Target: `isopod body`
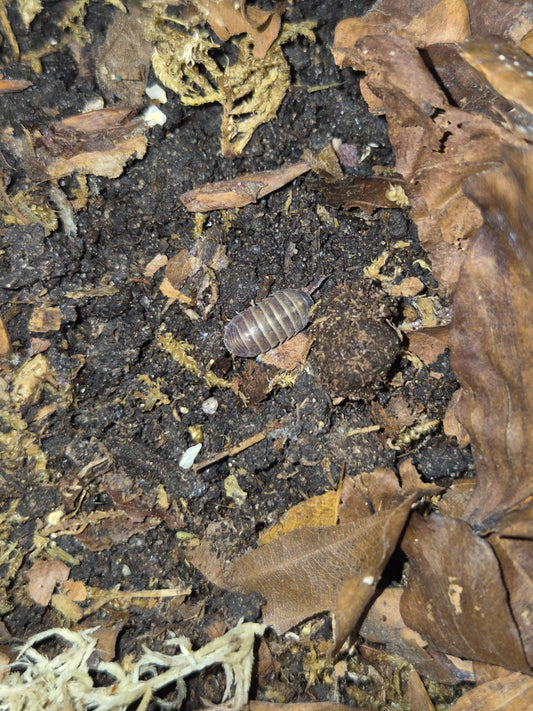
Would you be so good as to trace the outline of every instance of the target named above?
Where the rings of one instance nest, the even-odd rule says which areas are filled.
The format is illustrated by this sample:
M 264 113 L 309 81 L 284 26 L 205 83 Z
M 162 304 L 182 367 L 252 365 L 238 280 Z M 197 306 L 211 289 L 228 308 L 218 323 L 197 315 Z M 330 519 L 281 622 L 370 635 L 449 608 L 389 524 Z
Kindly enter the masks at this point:
M 226 327 L 224 335 L 224 342 L 227 349 L 235 355 L 242 357 L 253 357 L 266 352 L 287 340 L 303 329 L 309 321 L 309 314 L 314 302 L 310 294 L 311 289 L 304 290 L 294 289 L 287 289 L 278 292 L 239 313 Z

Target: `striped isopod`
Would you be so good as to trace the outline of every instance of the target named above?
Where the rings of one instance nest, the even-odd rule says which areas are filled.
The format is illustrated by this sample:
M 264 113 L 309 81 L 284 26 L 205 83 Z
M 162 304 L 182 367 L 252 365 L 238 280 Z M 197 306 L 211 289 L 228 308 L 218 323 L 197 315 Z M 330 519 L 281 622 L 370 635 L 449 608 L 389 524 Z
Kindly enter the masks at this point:
M 309 320 L 309 313 L 314 303 L 311 293 L 319 287 L 323 279 L 305 289 L 286 289 L 278 292 L 239 313 L 226 327 L 224 335 L 224 342 L 227 349 L 235 355 L 242 357 L 253 357 L 266 352 L 292 337 L 306 326 Z

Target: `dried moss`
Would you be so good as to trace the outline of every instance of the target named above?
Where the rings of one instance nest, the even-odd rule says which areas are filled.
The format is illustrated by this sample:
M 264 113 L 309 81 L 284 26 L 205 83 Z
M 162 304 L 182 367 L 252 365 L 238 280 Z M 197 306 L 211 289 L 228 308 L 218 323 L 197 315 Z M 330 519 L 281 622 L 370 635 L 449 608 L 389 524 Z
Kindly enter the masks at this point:
M 152 62 L 156 75 L 165 86 L 178 94 L 184 104 L 194 106 L 216 102 L 222 104 L 221 147 L 222 153 L 228 157 L 240 154 L 258 126 L 271 120 L 275 117 L 290 84 L 290 70 L 281 50 L 281 45 L 303 35 L 310 41 L 314 41 L 313 22 L 286 24 L 262 60 L 253 56 L 253 40 L 247 35 L 233 42 L 238 51 L 237 61 L 231 62 L 227 55 L 217 62 L 210 53 L 221 48 L 203 27 L 195 26 L 182 30 L 169 26 L 168 19 L 158 15 L 146 30 L 146 37 L 154 43 Z

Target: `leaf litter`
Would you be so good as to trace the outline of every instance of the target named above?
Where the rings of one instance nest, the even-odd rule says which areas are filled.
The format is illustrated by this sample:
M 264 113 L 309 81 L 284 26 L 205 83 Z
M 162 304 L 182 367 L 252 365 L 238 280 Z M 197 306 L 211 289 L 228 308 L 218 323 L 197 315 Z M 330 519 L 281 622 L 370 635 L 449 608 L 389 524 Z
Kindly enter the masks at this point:
M 402 5 L 381 0 L 364 16 L 339 22 L 332 52 L 338 64 L 362 72 L 361 91 L 372 112 L 385 116 L 395 156 L 394 174 L 359 177 L 359 192 L 351 192 L 336 161 L 312 165 L 323 172 L 321 190 L 328 203 L 367 212 L 399 205 L 408 209 L 431 261 L 438 294 L 453 301 L 449 351 L 460 387 L 446 415 L 465 445 L 470 440 L 476 467 L 475 483 L 447 488 L 423 482 L 414 466 L 405 459 L 397 474 L 384 467 L 344 480 L 342 488 L 286 517 L 289 522 L 272 539 L 238 558 L 209 550 L 221 528 L 186 554 L 213 582 L 233 592 L 256 593 L 264 598 L 263 620 L 280 633 L 323 611 L 333 613 L 335 634 L 331 652 L 336 653 L 354 630 L 407 658 L 421 675 L 449 683 L 488 678 L 456 702 L 455 709 L 493 707 L 502 700 L 511 708 L 526 709 L 531 695 L 530 673 L 533 656 L 531 629 L 531 462 L 533 377 L 531 354 L 532 217 L 529 197 L 533 188 L 531 136 L 531 25 L 522 3 L 487 3 L 482 12 L 474 1 L 432 0 Z M 136 108 L 151 61 L 158 78 L 187 105 L 222 104 L 221 149 L 228 158 L 241 154 L 260 125 L 274 118 L 289 88 L 288 65 L 280 46 L 300 34 L 312 42 L 312 23 L 285 24 L 278 11 L 271 14 L 242 4 L 199 2 L 182 15 L 143 11 L 132 20 L 145 29 L 133 75 L 123 77 L 130 85 L 122 99 Z M 10 226 L 38 225 L 46 235 L 59 229 L 49 204 L 55 203 L 64 225 L 75 235 L 75 210 L 56 182 L 45 191 L 42 181 L 73 177 L 78 183 L 78 208 L 86 205 L 84 174 L 117 178 L 131 159 L 142 159 L 148 147 L 147 129 L 128 107 L 102 108 L 49 122 L 43 132 L 2 130 L 2 144 L 25 168 L 19 196 L 8 188 L 15 171 L 2 167 L 2 209 Z M 28 458 L 45 477 L 46 459 L 33 432 L 26 432 L 26 408 L 41 406 L 35 423 L 70 405 L 69 385 L 60 384 L 45 355 L 37 354 L 2 377 L 2 446 L 9 451 L 8 469 Z M 103 550 L 160 524 L 180 526 L 184 517 L 165 514 L 136 491 L 132 493 L 119 467 L 118 481 L 103 486 L 119 513 L 107 535 L 97 516 L 70 520 L 71 530 L 88 550 Z M 219 299 L 216 270 L 228 267 L 201 249 L 183 250 L 168 261 L 164 295 L 179 302 L 190 321 L 206 320 Z M 117 690 L 122 704 L 143 698 L 144 706 L 166 672 L 141 682 L 116 663 L 101 668 L 117 682 L 98 691 L 83 666 L 94 643 L 88 633 L 52 630 L 80 653 L 77 683 L 86 684 L 90 709 Z M 238 379 L 226 379 L 224 364 L 205 359 L 185 340 L 159 333 L 159 345 L 191 379 L 203 380 L 209 388 L 240 394 Z M 191 195 L 202 211 L 244 206 L 264 198 L 263 177 L 280 171 L 244 175 L 256 187 L 242 191 L 242 177 L 204 187 Z M 365 629 L 368 608 L 390 592 L 384 572 L 401 546 L 408 560 L 401 591 L 389 600 L 401 622 L 382 637 Z M 65 574 L 64 563 L 36 561 L 29 589 L 43 606 Z M 236 446 L 230 444 L 194 468 L 195 472 L 267 441 L 266 432 L 277 431 L 282 448 L 284 423 L 271 423 Z M 321 380 L 338 405 L 346 398 L 374 399 L 372 383 L 346 392 L 346 370 L 327 378 L 327 342 Z M 101 58 L 100 87 L 109 98 L 128 57 L 114 55 L 111 29 Z M 56 663 L 31 649 L 37 637 L 25 644 L 25 671 L 6 682 L 55 677 L 31 667 Z M 46 333 L 63 327 L 62 312 L 47 304 L 34 311 L 34 331 Z M 137 662 L 165 666 L 182 702 L 181 676 L 176 671 L 183 655 L 157 655 Z M 84 42 L 87 38 L 83 22 L 88 3 L 67 8 L 62 25 Z M 409 432 L 425 434 L 440 420 L 413 423 L 416 407 L 398 407 Z M 439 332 L 431 346 L 418 337 L 418 350 L 429 364 L 435 361 L 448 337 Z M 252 654 L 249 640 L 245 673 L 237 679 L 236 709 L 247 701 Z M 50 604 L 74 622 L 76 601 L 59 593 Z M 23 559 L 21 550 L 5 547 L 9 582 L 15 577 Z M 232 488 L 231 505 L 242 507 L 248 495 L 232 473 Z M 1 24 L 15 61 L 19 49 L 5 12 Z M 409 686 L 419 708 L 432 708 L 413 675 Z M 89 464 L 67 500 L 81 506 L 84 476 L 92 476 Z M 226 47 L 228 61 L 219 62 L 221 45 L 214 40 L 208 25 L 223 43 L 246 32 Z M 113 33 L 127 35 L 131 28 L 117 12 Z M 361 165 L 351 152 L 341 163 L 349 170 Z M 52 551 L 45 535 L 33 552 Z M 37 6 L 23 22 L 28 28 L 42 10 Z M 167 396 L 156 400 L 152 409 L 172 406 Z M 277 387 L 265 384 L 254 405 Z M 371 277 L 386 288 L 380 272 L 389 255 Z M 32 90 L 29 84 L 9 84 L 4 89 Z M 6 330 L 3 354 L 14 348 Z M 43 317 L 46 309 L 55 316 L 50 328 Z M 188 413 L 173 404 L 176 421 Z M 114 295 L 114 288 L 101 285 L 104 295 Z M 392 356 L 383 371 L 389 379 Z M 58 553 L 73 565 L 67 550 Z M 1 598 L 9 608 L 7 587 Z M 86 299 L 91 290 L 75 292 Z M 388 192 L 392 183 L 402 191 Z M 34 577 L 44 571 L 44 583 Z

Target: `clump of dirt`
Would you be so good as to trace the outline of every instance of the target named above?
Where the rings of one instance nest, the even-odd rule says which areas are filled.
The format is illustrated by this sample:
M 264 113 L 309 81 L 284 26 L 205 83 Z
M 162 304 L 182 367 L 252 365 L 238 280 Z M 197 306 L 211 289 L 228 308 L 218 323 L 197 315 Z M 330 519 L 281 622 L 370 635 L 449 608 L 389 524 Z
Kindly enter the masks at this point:
M 397 333 L 391 325 L 395 310 L 394 302 L 381 290 L 377 288 L 368 279 L 346 282 L 335 288 L 319 309 L 313 327 L 316 340 L 313 352 L 318 364 L 320 379 L 333 396 L 355 399 L 371 398 L 384 384 L 386 377 L 400 352 L 400 341 Z

